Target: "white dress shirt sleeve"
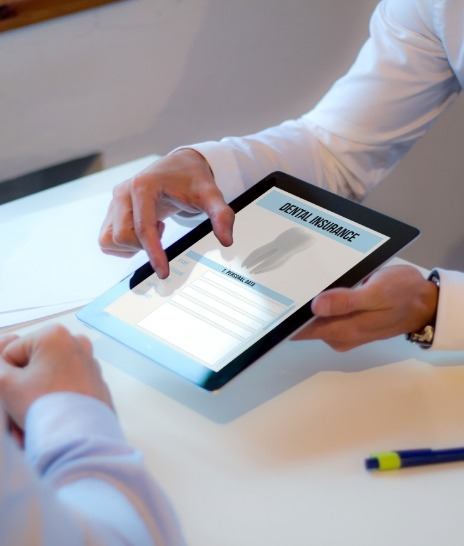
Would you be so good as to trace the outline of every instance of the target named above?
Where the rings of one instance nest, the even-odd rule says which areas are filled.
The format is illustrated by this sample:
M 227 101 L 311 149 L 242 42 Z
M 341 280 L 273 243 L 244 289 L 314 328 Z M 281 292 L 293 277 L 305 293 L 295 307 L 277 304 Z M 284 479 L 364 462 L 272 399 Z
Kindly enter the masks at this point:
M 437 269 L 440 277 L 440 287 L 434 338 L 433 343 L 431 348 L 439 350 L 464 350 L 464 273 L 456 271 L 449 271 L 442 269 Z
M 441 21 L 434 17 L 436 2 L 413 0 L 386 0 L 379 4 L 371 19 L 370 36 L 348 73 L 336 82 L 314 109 L 295 120 L 291 120 L 252 135 L 241 137 L 227 137 L 218 142 L 199 143 L 192 146 L 208 160 L 216 180 L 228 201 L 274 170 L 281 170 L 349 197 L 362 198 L 370 188 L 386 176 L 409 149 L 427 130 L 440 113 L 455 99 L 460 91 L 460 85 L 450 65 L 438 31 Z
M 437 118 L 460 93 L 461 86 L 451 66 L 444 43 L 449 18 L 444 0 L 384 0 L 378 6 L 371 19 L 370 36 L 348 73 L 336 82 L 315 108 L 298 119 L 287 121 L 278 126 L 245 137 L 227 137 L 218 142 L 206 142 L 191 146 L 206 158 L 226 199 L 230 200 L 274 170 L 281 170 L 351 198 L 362 199 L 368 191 L 388 174 L 419 138 L 423 136 Z M 459 329 L 452 301 L 464 301 L 464 274 L 443 274 L 435 347 L 453 349 L 464 348 L 464 329 Z
M 34 403 L 28 413 L 25 428 L 25 450 L 24 455 L 5 431 L 4 416 L 0 414 L 0 544 L 36 546 L 62 544 L 67 546 L 98 545 L 179 545 L 184 544 L 175 519 L 164 496 L 151 480 L 144 468 L 141 455 L 127 444 L 114 414 L 107 406 L 95 399 L 74 393 L 56 393 L 45 396 Z

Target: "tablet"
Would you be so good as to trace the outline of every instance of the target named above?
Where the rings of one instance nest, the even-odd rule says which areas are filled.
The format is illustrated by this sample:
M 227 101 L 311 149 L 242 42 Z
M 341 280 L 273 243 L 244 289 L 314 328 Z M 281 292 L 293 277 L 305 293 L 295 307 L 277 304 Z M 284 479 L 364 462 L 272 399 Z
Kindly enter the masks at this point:
M 152 360 L 153 366 L 162 365 L 204 389 L 217 390 L 273 347 L 311 319 L 311 300 L 322 291 L 330 288 L 355 285 L 417 236 L 419 232 L 416 228 L 281 172 L 274 172 L 229 204 L 235 212 L 234 243 L 229 248 L 222 247 L 213 234 L 210 221 L 206 220 L 166 250 L 170 265 L 170 276 L 161 281 L 148 263 L 78 312 L 78 318 Z

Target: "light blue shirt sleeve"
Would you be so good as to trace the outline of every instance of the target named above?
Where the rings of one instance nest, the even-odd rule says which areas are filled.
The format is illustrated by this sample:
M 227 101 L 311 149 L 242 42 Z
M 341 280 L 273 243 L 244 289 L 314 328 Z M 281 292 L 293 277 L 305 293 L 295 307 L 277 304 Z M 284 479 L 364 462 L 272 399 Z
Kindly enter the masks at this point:
M 127 444 L 114 413 L 104 404 L 95 399 L 74 393 L 54 393 L 41 398 L 33 404 L 28 413 L 25 428 L 25 450 L 23 454 L 6 431 L 3 416 L 0 425 L 0 544 L 9 546 L 64 545 L 68 546 L 97 545 L 135 545 L 140 546 L 157 545 L 185 545 L 174 514 L 167 499 L 149 476 L 143 465 L 142 456 Z

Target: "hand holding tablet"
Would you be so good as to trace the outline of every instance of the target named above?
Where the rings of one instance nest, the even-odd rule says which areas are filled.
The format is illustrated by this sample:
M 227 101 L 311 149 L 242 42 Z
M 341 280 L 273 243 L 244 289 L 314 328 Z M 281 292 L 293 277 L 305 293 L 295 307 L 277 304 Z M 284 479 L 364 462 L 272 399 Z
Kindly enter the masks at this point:
M 221 246 L 212 232 L 211 222 L 207 220 L 166 250 L 172 274 L 166 279 L 158 279 L 149 263 L 79 312 L 78 316 L 84 321 L 206 389 L 217 389 L 312 318 L 311 300 L 327 288 L 353 286 L 417 236 L 418 231 L 412 227 L 336 195 L 281 173 L 272 173 L 230 204 L 236 214 L 234 230 L 234 244 L 226 248 Z
M 346 351 L 366 343 L 422 329 L 423 325 L 431 323 L 436 312 L 438 295 L 437 287 L 425 278 L 417 268 L 409 265 L 397 265 L 381 268 L 370 276 L 364 283 L 353 288 L 338 288 L 323 292 L 312 301 L 312 310 L 316 318 L 300 330 L 292 339 L 297 340 L 319 339 L 339 351 Z

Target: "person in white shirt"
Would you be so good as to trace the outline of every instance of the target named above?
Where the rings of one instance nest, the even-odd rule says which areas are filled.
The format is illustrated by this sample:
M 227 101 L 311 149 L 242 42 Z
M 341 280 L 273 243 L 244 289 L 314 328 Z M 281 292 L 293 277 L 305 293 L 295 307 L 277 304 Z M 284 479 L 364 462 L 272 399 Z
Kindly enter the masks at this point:
M 72 336 L 63 326 L 52 326 L 24 337 L 8 336 L 0 338 L 0 545 L 5 546 L 74 546 L 109 545 L 160 546 L 185 544 L 169 505 L 144 468 L 141 455 L 127 444 L 114 412 L 110 395 L 93 355 L 91 343 L 84 336 Z M 21 430 L 22 441 L 18 442 L 7 429 Z M 19 447 L 24 441 L 24 451 Z
M 167 215 L 179 213 L 183 215 L 203 211 L 210 217 L 217 237 L 223 245 L 232 243 L 233 212 L 225 204 L 272 171 L 281 170 L 351 198 L 359 200 L 391 171 L 395 165 L 460 93 L 464 80 L 464 0 L 382 0 L 371 17 L 370 36 L 348 73 L 335 83 L 314 109 L 298 118 L 249 136 L 225 138 L 218 142 L 206 142 L 176 150 L 131 180 L 123 182 L 116 189 L 100 234 L 100 245 L 104 252 L 129 256 L 141 247 L 146 249 L 152 264 L 161 278 L 168 275 L 168 264 L 160 244 L 162 221 Z M 440 349 L 464 349 L 464 330 L 461 326 L 464 303 L 464 273 L 438 270 L 440 281 L 439 298 L 437 284 L 426 279 L 413 267 L 384 267 L 360 287 L 323 292 L 313 302 L 312 309 L 316 317 L 298 337 L 322 339 L 338 350 L 346 350 L 366 342 L 409 332 L 416 332 L 435 321 L 435 332 L 432 347 Z

